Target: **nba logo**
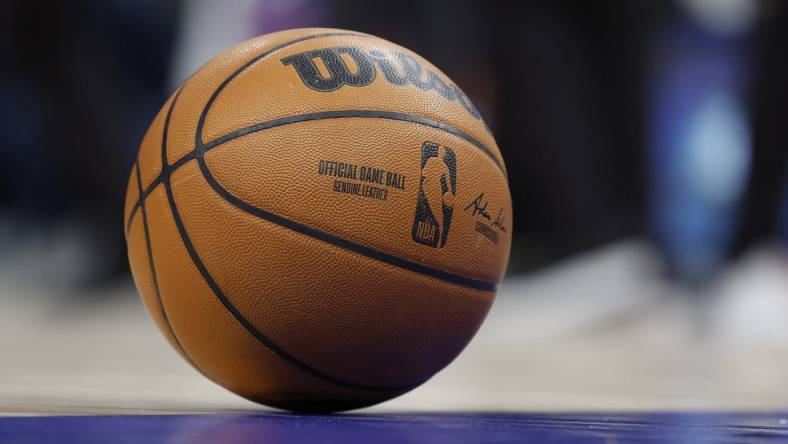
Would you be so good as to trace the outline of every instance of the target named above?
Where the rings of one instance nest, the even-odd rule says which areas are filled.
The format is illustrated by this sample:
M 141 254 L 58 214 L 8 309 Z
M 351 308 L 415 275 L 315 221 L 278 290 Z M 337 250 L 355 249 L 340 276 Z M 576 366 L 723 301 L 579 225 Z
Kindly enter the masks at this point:
M 452 149 L 445 146 L 430 142 L 425 142 L 422 147 L 421 154 L 421 171 L 415 217 L 412 229 L 412 239 L 419 243 L 436 248 L 442 248 L 446 244 L 453 212 L 453 206 L 456 189 L 456 156 Z

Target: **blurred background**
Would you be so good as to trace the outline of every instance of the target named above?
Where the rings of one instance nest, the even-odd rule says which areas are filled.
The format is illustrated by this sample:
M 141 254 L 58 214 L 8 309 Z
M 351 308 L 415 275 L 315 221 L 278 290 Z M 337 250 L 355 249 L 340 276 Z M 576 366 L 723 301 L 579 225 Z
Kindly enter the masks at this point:
M 128 271 L 122 225 L 122 207 L 128 173 L 148 124 L 174 87 L 218 52 L 252 36 L 295 27 L 341 27 L 375 34 L 418 52 L 448 74 L 475 103 L 496 136 L 507 164 L 515 211 L 513 247 L 509 272 L 489 321 L 467 353 L 427 387 L 392 403 L 395 407 L 476 408 L 723 408 L 788 406 L 788 170 L 788 3 L 778 0 L 537 0 L 533 1 L 405 0 L 394 2 L 354 0 L 133 0 L 41 1 L 8 0 L 0 3 L 0 338 L 0 406 L 6 410 L 84 406 L 119 408 L 117 396 L 125 407 L 249 406 L 201 380 L 168 349 L 140 307 Z M 150 389 L 150 379 L 168 382 L 163 392 Z

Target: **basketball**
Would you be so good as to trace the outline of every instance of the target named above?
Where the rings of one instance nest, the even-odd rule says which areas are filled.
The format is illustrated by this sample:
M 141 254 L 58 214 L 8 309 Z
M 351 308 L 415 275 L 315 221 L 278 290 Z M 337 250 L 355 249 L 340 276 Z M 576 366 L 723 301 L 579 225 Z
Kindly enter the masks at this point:
M 200 373 L 242 397 L 273 407 L 298 411 L 336 411 L 364 407 L 396 397 L 422 384 L 454 360 L 478 330 L 490 308 L 507 264 L 511 240 L 512 210 L 505 166 L 494 138 L 469 98 L 440 70 L 413 52 L 371 35 L 337 29 L 297 29 L 256 37 L 220 54 L 183 82 L 166 102 L 144 136 L 128 184 L 124 220 L 129 259 L 135 284 L 148 311 L 172 347 Z

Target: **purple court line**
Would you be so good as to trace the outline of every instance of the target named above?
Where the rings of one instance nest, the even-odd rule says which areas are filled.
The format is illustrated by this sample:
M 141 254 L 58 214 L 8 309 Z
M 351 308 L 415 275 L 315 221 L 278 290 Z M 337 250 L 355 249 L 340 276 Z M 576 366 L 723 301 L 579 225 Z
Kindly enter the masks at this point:
M 225 444 L 268 443 L 372 443 L 376 444 L 429 443 L 481 444 L 488 443 L 711 443 L 775 443 L 788 441 L 788 413 L 676 413 L 542 414 L 490 413 L 475 414 L 471 413 L 319 415 L 295 415 L 282 413 L 121 416 L 65 416 L 0 418 L 0 443 L 53 443 L 72 444 L 111 443 L 180 444 L 221 443 Z

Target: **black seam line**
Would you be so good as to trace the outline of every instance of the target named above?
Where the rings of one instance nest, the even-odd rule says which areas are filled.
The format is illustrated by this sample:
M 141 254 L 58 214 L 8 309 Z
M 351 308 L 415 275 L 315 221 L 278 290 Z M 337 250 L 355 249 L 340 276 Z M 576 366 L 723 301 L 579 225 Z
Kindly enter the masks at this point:
M 308 374 L 326 382 L 351 389 L 367 391 L 407 391 L 421 384 L 421 383 L 390 387 L 369 386 L 349 382 L 326 374 L 304 363 L 275 343 L 251 324 L 226 296 L 205 266 L 191 241 L 177 207 L 170 183 L 166 181 L 164 185 L 175 222 L 183 242 L 193 262 L 213 292 L 228 312 L 254 337 L 267 348 L 292 365 Z
M 174 109 L 174 106 L 178 99 L 183 89 L 183 83 L 181 83 L 176 90 L 172 98 L 172 101 L 165 117 L 164 125 L 167 129 L 163 131 L 161 145 L 161 172 L 154 179 L 140 194 L 136 203 L 130 212 L 126 226 L 127 234 L 130 227 L 131 221 L 141 204 L 148 196 L 162 181 L 164 177 L 169 175 L 176 169 L 189 160 L 183 158 L 171 165 L 167 161 L 166 150 L 169 122 Z M 190 157 L 195 155 L 193 150 L 183 157 Z
M 153 257 L 152 248 L 149 231 L 147 215 L 144 201 L 141 205 L 141 211 L 148 261 L 154 286 L 155 294 L 160 312 L 168 331 L 185 358 L 193 367 L 197 368 L 177 336 L 171 324 L 165 308 L 163 300 L 161 296 L 156 270 Z M 139 164 L 135 165 L 138 188 L 141 194 L 142 186 Z
M 132 208 L 129 214 L 128 218 L 126 222 L 126 233 L 128 237 L 130 231 L 130 227 L 133 219 L 137 212 L 140 208 L 144 201 L 153 190 L 157 186 L 161 183 L 161 176 L 157 176 L 149 185 L 146 189 L 140 192 L 140 196 L 135 204 Z
M 324 373 L 304 363 L 279 346 L 253 326 L 232 303 L 223 292 L 202 261 L 191 240 L 176 204 L 171 184 L 171 170 L 163 166 L 162 179 L 171 212 L 182 241 L 192 261 L 214 294 L 228 312 L 254 337 L 263 345 L 281 358 L 295 367 L 320 380 L 347 388 L 364 391 L 405 392 L 419 385 L 424 381 L 418 383 L 392 387 L 377 387 L 351 383 Z M 165 160 L 167 147 L 166 142 L 171 114 L 176 102 L 177 96 L 173 101 L 164 124 L 164 135 L 162 145 L 162 155 Z
M 497 287 L 496 283 L 476 280 L 460 276 L 420 264 L 346 239 L 292 220 L 252 205 L 238 198 L 223 187 L 212 174 L 203 158 L 198 158 L 199 165 L 205 179 L 220 196 L 230 203 L 243 211 L 280 226 L 373 259 L 404 269 L 440 280 L 467 287 L 485 291 L 495 291 Z
M 450 133 L 463 139 L 479 149 L 491 159 L 502 173 L 506 176 L 506 171 L 502 163 L 488 147 L 468 133 L 438 121 L 411 114 L 387 111 L 365 110 L 338 110 L 332 111 L 317 112 L 285 117 L 256 124 L 228 133 L 202 145 L 201 150 L 204 152 L 240 137 L 256 132 L 281 126 L 308 121 L 343 118 L 376 118 L 410 122 L 435 128 Z
M 169 164 L 167 156 L 167 140 L 170 120 L 179 97 L 183 89 L 184 82 L 178 88 L 173 97 L 172 102 L 165 118 L 161 147 L 161 165 L 162 171 L 159 176 L 163 176 L 168 177 L 173 165 Z
M 126 226 L 126 232 L 128 233 L 132 219 L 140 207 L 142 202 L 149 196 L 156 187 L 162 183 L 164 174 L 161 174 L 154 178 L 151 182 L 141 193 L 141 194 L 134 206 L 133 206 L 128 218 Z M 168 166 L 168 173 L 171 174 L 190 160 L 198 157 L 198 153 L 192 151 L 179 159 L 179 160 Z
M 124 230 L 125 240 L 128 244 L 129 239 L 131 223 L 143 199 L 140 191 L 138 191 L 138 198 L 130 210 L 128 218 L 123 221 L 124 225 Z M 130 175 L 127 193 L 128 194 L 132 185 L 132 180 L 137 183 L 137 190 L 141 189 L 141 180 L 134 180 L 134 178 L 139 179 L 139 161 L 136 159 L 132 166 L 132 170 Z M 125 215 L 125 209 L 124 211 L 124 217 Z
M 288 41 L 278 45 L 256 56 L 240 67 L 229 76 L 219 85 L 206 103 L 200 115 L 197 126 L 195 138 L 195 146 L 198 151 L 203 147 L 202 136 L 205 122 L 207 115 L 216 99 L 226 86 L 235 78 L 255 63 L 275 52 L 295 44 L 317 38 L 324 37 L 351 35 L 363 37 L 371 37 L 370 35 L 344 31 L 338 32 L 331 32 L 315 34 Z

